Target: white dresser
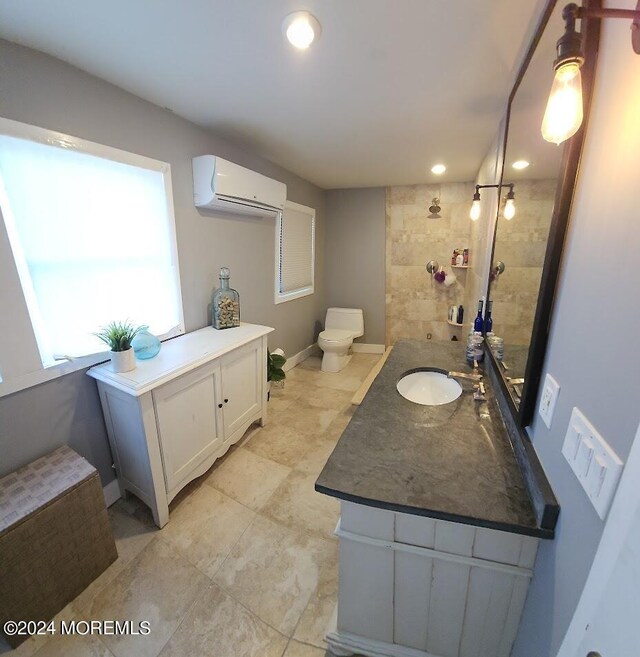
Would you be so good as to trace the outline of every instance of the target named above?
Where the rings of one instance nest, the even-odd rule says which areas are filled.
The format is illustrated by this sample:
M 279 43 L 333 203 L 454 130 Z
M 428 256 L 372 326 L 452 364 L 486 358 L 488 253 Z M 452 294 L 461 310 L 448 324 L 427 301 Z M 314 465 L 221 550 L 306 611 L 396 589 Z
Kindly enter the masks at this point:
M 114 373 L 108 362 L 87 371 L 97 382 L 121 493 L 132 492 L 151 508 L 155 522 L 161 528 L 169 519 L 168 504 L 185 485 L 202 474 L 240 438 L 251 424 L 259 420 L 264 426 L 267 416 L 266 364 L 267 336 L 273 328 L 243 323 L 240 327 L 219 331 L 209 327 L 164 342 L 157 357 L 144 361 L 136 361 L 136 369 L 126 373 Z

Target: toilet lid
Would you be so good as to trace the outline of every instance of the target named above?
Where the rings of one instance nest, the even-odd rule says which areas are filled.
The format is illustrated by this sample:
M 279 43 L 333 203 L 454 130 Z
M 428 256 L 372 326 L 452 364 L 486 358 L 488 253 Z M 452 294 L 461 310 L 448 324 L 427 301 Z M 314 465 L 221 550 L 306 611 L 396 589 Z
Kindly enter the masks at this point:
M 329 342 L 338 342 L 353 339 L 353 334 L 351 331 L 338 329 L 327 329 L 318 334 L 322 339 Z

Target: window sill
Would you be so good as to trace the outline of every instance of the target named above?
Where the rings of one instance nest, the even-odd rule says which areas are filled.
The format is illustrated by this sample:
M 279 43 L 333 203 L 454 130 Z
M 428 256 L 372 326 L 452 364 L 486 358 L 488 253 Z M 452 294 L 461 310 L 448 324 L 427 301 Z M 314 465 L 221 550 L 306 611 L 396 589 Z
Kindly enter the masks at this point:
M 274 303 L 279 304 L 314 294 L 314 287 L 309 287 L 287 293 L 280 293 L 276 292 L 274 298 Z
M 52 380 L 60 377 L 92 366 L 109 360 L 108 351 L 99 353 L 60 362 L 41 370 L 37 370 L 9 380 L 0 382 L 0 398 Z
M 110 360 L 109 351 L 97 353 L 58 362 L 48 367 L 21 375 L 6 381 L 0 380 L 0 398 L 4 397 L 58 378 L 93 366 Z M 162 342 L 177 336 L 184 334 L 184 326 L 177 326 L 159 337 Z

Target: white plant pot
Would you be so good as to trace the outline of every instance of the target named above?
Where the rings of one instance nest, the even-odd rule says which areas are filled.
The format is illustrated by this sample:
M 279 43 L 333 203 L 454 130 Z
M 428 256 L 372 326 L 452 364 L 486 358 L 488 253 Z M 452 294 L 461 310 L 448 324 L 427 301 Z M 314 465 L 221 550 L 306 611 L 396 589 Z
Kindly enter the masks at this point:
M 136 366 L 135 357 L 133 348 L 129 348 L 128 350 L 116 352 L 112 351 L 110 352 L 111 362 L 111 366 L 114 372 L 121 373 L 128 372 L 134 370 Z

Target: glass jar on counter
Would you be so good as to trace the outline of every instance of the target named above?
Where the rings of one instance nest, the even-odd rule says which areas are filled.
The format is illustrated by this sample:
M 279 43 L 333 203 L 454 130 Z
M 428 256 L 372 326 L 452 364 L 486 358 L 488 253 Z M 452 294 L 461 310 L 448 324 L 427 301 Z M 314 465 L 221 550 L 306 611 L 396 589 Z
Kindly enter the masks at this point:
M 484 358 L 484 339 L 482 335 L 475 332 L 471 332 L 468 337 L 466 351 L 466 359 L 469 364 L 473 365 L 474 361 L 478 362 L 482 362 Z
M 212 326 L 216 329 L 224 329 L 240 326 L 240 312 L 239 295 L 237 291 L 231 288 L 229 284 L 230 276 L 230 270 L 226 267 L 221 267 L 219 275 L 220 287 L 214 291 L 212 299 Z
M 502 361 L 504 354 L 504 339 L 495 335 L 494 333 L 487 333 L 486 339 L 488 347 L 490 348 L 494 356 L 498 361 Z

